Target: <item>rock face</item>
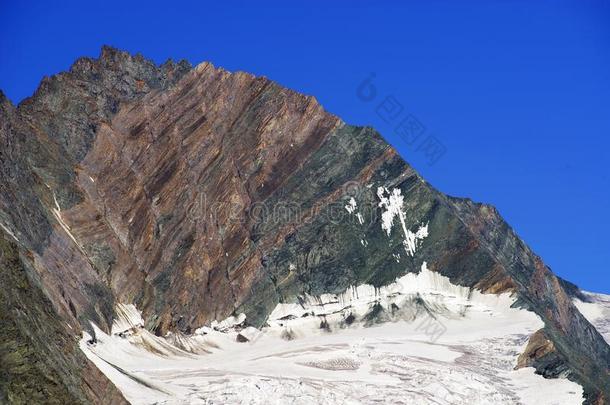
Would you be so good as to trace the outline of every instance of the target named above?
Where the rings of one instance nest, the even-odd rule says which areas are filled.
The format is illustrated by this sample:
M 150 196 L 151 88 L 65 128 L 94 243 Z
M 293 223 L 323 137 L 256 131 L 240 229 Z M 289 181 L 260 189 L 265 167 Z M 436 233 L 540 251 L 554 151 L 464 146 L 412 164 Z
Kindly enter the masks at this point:
M 33 301 L 2 294 L 2 314 L 19 329 L 32 331 L 18 336 L 35 356 L 45 352 L 41 340 L 50 327 L 68 349 L 63 358 L 47 363 L 61 365 L 65 378 L 53 382 L 76 402 L 99 401 L 100 392 L 114 388 L 96 369 L 78 367 L 75 337 L 92 322 L 109 332 L 116 303 L 132 303 L 142 310 L 147 328 L 162 336 L 169 331 L 188 333 L 212 320 L 243 312 L 249 324 L 260 326 L 278 303 L 290 301 L 302 294 L 338 293 L 355 284 L 387 285 L 406 272 L 418 272 L 425 259 L 429 269 L 449 277 L 453 283 L 492 293 L 515 292 L 521 305 L 542 317 L 546 327 L 530 346 L 540 355 L 526 357 L 545 376 L 565 375 L 583 385 L 590 402 L 610 397 L 610 348 L 591 324 L 579 313 L 570 300 L 579 290 L 555 276 L 506 224 L 493 207 L 446 196 L 428 185 L 373 129 L 349 126 L 325 111 L 314 99 L 292 92 L 267 79 L 240 72 L 230 73 L 205 63 L 193 69 L 185 62 L 156 65 L 140 57 L 104 47 L 99 60 L 79 59 L 68 72 L 44 79 L 36 93 L 16 108 L 0 94 L 0 222 L 5 243 L 20 251 L 15 266 L 1 266 L 2 275 L 9 283 L 26 282 L 37 298 Z M 44 307 L 47 315 L 40 328 L 31 329 L 27 319 L 10 315 L 9 305 L 19 299 L 27 315 Z M 394 218 L 394 229 L 386 227 L 392 204 L 399 204 L 404 215 Z M 92 389 L 71 392 L 84 379 Z M 13 379 L 20 367 L 14 366 L 6 371 Z M 40 375 L 31 384 L 48 384 Z M 422 242 L 417 235 L 425 230 L 428 236 Z
M 0 374 L 0 402 L 20 404 L 41 403 L 57 404 L 78 403 L 121 404 L 127 403 L 121 394 L 85 356 L 78 348 L 77 338 L 57 315 L 48 299 L 34 282 L 29 258 L 19 256 L 18 248 L 3 232 L 0 236 L 0 282 L 3 287 L 0 293 L 0 361 L 2 367 Z

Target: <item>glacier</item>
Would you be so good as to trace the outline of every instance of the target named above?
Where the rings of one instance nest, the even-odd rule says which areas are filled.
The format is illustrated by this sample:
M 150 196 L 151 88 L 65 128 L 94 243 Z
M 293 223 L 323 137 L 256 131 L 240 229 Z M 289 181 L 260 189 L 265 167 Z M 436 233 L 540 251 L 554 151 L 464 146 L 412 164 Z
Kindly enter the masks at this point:
M 198 328 L 192 336 L 172 332 L 161 338 L 146 330 L 140 314 L 133 305 L 119 305 L 111 335 L 106 334 L 94 325 L 96 339 L 84 332 L 79 347 L 109 378 L 133 404 L 332 404 L 407 403 L 430 404 L 487 404 L 492 403 L 551 404 L 581 404 L 583 390 L 579 385 L 566 379 L 547 379 L 535 374 L 533 368 L 514 369 L 518 355 L 523 351 L 530 335 L 544 325 L 534 313 L 513 307 L 514 298 L 508 294 L 493 295 L 454 285 L 447 278 L 429 270 L 424 262 L 418 274 L 407 274 L 388 286 L 378 289 L 368 285 L 355 286 L 340 294 L 301 297 L 293 302 L 278 304 L 261 330 L 246 325 L 245 316 L 241 314 Z M 437 333 L 430 334 L 431 324 Z

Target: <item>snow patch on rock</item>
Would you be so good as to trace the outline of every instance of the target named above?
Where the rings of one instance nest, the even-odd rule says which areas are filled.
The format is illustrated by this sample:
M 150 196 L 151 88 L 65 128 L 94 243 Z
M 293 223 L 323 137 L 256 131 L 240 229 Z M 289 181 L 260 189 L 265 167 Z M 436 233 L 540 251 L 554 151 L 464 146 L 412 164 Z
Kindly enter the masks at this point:
M 587 302 L 584 302 L 578 299 L 574 299 L 574 304 L 581 313 L 598 331 L 610 345 L 610 295 L 581 291 L 586 296 Z
M 15 241 L 19 242 L 19 240 L 11 230 L 6 226 L 1 223 L 0 222 L 0 227 L 12 237 Z
M 387 235 L 390 236 L 393 228 L 395 217 L 399 221 L 404 237 L 403 244 L 408 255 L 413 257 L 422 240 L 428 236 L 428 224 L 422 224 L 418 230 L 414 232 L 407 228 L 405 221 L 405 215 L 403 211 L 404 198 L 399 188 L 394 188 L 391 193 L 386 187 L 378 187 L 377 191 L 377 195 L 380 201 L 378 205 L 385 210 L 382 214 L 381 222 L 382 229 L 385 230 Z
M 345 207 L 346 210 L 351 214 L 355 212 L 357 208 L 357 204 L 354 198 L 352 197 L 351 197 L 348 203 Z

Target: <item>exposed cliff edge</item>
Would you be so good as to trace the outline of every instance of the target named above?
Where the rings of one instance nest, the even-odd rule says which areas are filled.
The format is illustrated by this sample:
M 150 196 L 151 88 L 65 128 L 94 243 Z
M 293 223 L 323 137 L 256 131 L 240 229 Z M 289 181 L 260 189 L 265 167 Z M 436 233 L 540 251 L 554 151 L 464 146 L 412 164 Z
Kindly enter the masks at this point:
M 93 323 L 110 333 L 116 303 L 132 303 L 142 310 L 146 328 L 161 336 L 171 331 L 188 334 L 211 321 L 244 312 L 251 325 L 261 326 L 276 306 L 300 296 L 342 292 L 352 285 L 384 286 L 408 272 L 419 272 L 424 260 L 430 270 L 448 277 L 455 284 L 489 293 L 514 292 L 519 305 L 536 313 L 546 324 L 531 346 L 537 348 L 543 335 L 545 356 L 529 356 L 528 362 L 546 376 L 566 376 L 582 385 L 590 403 L 610 397 L 610 348 L 593 326 L 581 315 L 572 302 L 579 290 L 557 278 L 505 223 L 493 207 L 443 195 L 424 181 L 373 129 L 350 126 L 323 110 L 315 99 L 290 91 L 267 79 L 241 72 L 230 73 L 204 62 L 192 70 L 188 62 L 156 64 L 105 46 L 98 59 L 80 58 L 69 71 L 43 80 L 35 94 L 15 107 L 0 94 L 0 222 L 3 232 L 29 261 L 30 274 L 58 316 L 57 327 L 74 336 Z M 84 371 L 67 365 L 66 375 L 82 376 Z M 37 311 L 33 303 L 23 311 Z M 2 296 L 4 305 L 14 299 Z

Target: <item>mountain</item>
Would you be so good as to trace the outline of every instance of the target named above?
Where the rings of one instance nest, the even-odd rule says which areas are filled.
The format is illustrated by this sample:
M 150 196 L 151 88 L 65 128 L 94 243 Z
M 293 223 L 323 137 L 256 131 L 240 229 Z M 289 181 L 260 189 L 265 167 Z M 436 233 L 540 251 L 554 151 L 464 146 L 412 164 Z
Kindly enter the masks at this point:
M 2 364 L 1 397 L 6 402 L 135 403 L 130 386 L 135 384 L 171 397 L 169 389 L 118 364 L 136 349 L 159 355 L 202 359 L 225 339 L 249 344 L 260 334 L 277 337 L 286 348 L 314 324 L 334 336 L 400 325 L 418 326 L 417 319 L 447 319 L 452 328 L 509 328 L 511 317 L 521 320 L 523 339 L 510 343 L 492 334 L 483 338 L 521 352 L 504 354 L 510 367 L 533 367 L 541 376 L 572 381 L 581 386 L 587 403 L 604 403 L 610 396 L 610 346 L 576 306 L 598 302 L 572 284 L 557 277 L 515 233 L 492 206 L 443 195 L 420 177 L 373 128 L 351 126 L 325 111 L 314 98 L 295 93 L 266 78 L 241 72 L 231 73 L 205 62 L 193 68 L 186 62 L 157 64 L 106 46 L 98 59 L 78 58 L 69 71 L 44 79 L 34 95 L 15 106 L 0 93 L 0 186 L 1 270 Z M 314 360 L 315 369 L 349 368 L 360 362 L 353 360 Z M 515 402 L 508 392 L 499 401 Z M 411 290 L 410 284 L 422 285 L 422 290 Z

